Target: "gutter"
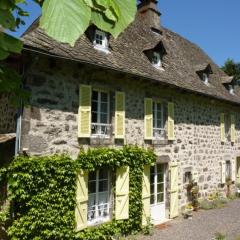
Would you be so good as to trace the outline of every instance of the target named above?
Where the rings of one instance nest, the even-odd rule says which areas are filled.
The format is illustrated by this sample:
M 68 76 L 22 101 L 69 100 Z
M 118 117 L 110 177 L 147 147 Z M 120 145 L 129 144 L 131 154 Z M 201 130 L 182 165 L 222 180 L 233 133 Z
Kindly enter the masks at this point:
M 23 50 L 29 51 L 35 53 L 41 54 L 47 56 L 56 58 L 61 59 L 72 61 L 74 62 L 88 64 L 88 65 L 100 67 L 105 69 L 115 71 L 113 72 L 118 72 L 128 74 L 133 76 L 137 76 L 137 77 L 155 82 L 172 87 L 176 89 L 184 90 L 184 91 L 198 95 L 216 99 L 222 101 L 238 105 L 240 105 L 240 102 L 237 102 L 229 100 L 216 96 L 214 96 L 209 94 L 197 92 L 196 91 L 177 86 L 173 84 L 164 82 L 155 78 L 147 77 L 137 73 L 135 73 L 128 71 L 123 70 L 109 66 L 100 64 L 98 63 L 93 63 L 89 61 L 76 59 L 68 57 L 66 57 L 58 55 L 43 51 L 41 51 L 31 47 L 27 47 L 26 44 L 23 48 Z

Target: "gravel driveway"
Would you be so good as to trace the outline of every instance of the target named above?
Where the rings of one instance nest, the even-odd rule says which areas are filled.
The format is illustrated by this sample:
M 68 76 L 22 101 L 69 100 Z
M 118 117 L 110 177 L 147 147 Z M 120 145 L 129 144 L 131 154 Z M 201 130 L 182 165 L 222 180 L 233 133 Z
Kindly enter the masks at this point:
M 166 224 L 155 227 L 154 235 L 150 236 L 143 236 L 135 238 L 138 240 L 211 240 L 214 236 L 216 232 L 224 233 L 227 237 L 226 240 L 236 240 L 236 237 L 240 237 L 240 200 L 238 199 L 228 203 L 224 208 L 212 210 L 204 211 L 206 210 L 201 210 L 194 214 L 192 220 L 188 220 L 180 218 L 166 223 Z

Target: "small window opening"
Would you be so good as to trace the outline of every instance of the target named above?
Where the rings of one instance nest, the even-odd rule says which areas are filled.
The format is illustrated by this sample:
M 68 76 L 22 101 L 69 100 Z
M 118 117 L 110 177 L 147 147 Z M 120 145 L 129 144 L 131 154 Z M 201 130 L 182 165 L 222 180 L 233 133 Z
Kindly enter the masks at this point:
M 106 50 L 104 51 L 108 50 L 108 40 L 107 36 L 105 32 L 99 30 L 95 30 L 95 34 L 93 43 L 94 43 L 95 48 L 102 50 Z
M 161 56 L 159 52 L 153 52 L 152 64 L 156 67 L 158 67 L 156 68 L 162 67 Z
M 209 84 L 209 77 L 207 73 L 203 73 L 202 78 L 203 82 L 207 85 Z

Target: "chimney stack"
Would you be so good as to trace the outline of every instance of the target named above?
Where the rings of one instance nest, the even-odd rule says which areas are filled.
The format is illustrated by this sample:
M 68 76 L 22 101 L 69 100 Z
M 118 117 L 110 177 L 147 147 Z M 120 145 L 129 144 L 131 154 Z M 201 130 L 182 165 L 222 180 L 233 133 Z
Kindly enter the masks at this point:
M 158 10 L 157 5 L 158 1 L 156 0 L 141 0 L 139 5 L 138 6 L 138 12 L 142 18 L 149 26 L 153 28 L 160 29 L 160 18 L 161 14 Z
M 158 1 L 156 0 L 141 0 L 139 5 L 138 6 L 138 12 L 140 15 L 149 26 L 153 28 L 159 29 L 161 28 L 160 19 L 161 14 L 158 10 L 157 5 Z

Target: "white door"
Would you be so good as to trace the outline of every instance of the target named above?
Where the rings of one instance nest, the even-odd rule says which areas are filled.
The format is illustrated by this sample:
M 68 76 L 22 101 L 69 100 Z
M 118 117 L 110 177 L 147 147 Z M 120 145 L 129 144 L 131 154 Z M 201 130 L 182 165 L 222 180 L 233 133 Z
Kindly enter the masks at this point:
M 165 189 L 165 178 L 166 180 L 165 172 L 165 168 L 166 168 L 164 164 L 155 164 L 157 165 L 151 167 L 150 174 L 150 186 L 151 196 L 150 200 L 151 206 L 151 222 L 154 224 L 158 224 L 165 221 L 166 217 L 165 216 L 165 196 L 166 198 Z

